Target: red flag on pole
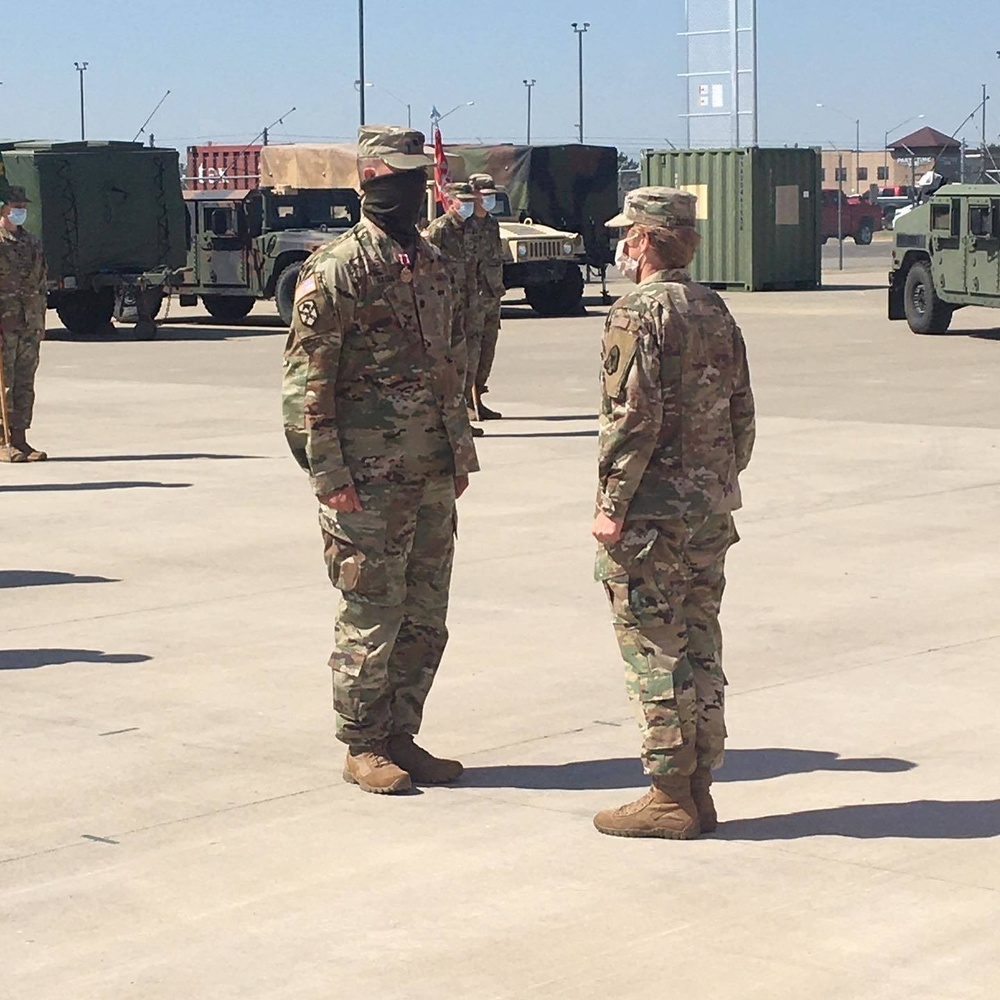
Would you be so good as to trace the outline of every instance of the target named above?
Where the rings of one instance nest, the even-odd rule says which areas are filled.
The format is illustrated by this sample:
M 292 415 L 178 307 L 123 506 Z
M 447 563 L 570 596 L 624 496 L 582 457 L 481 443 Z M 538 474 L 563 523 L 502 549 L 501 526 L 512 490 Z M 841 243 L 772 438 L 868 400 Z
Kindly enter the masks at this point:
M 434 144 L 435 166 L 434 170 L 436 194 L 436 201 L 444 208 L 446 204 L 444 188 L 451 180 L 447 159 L 444 152 L 441 132 L 439 127 L 435 127 Z

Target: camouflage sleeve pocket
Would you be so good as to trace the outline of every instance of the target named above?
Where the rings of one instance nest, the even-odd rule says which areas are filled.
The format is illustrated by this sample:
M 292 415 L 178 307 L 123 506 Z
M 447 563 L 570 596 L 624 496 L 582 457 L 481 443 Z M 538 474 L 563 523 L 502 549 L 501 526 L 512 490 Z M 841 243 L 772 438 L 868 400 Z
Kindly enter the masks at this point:
M 386 521 L 380 514 L 367 511 L 343 513 L 321 506 L 319 516 L 324 542 L 324 554 L 330 578 L 334 586 L 343 592 L 375 593 L 384 585 L 385 567 Z
M 636 334 L 628 317 L 612 317 L 606 330 L 602 343 L 603 386 L 606 397 L 613 399 L 620 396 L 632 367 L 637 349 L 637 341 Z

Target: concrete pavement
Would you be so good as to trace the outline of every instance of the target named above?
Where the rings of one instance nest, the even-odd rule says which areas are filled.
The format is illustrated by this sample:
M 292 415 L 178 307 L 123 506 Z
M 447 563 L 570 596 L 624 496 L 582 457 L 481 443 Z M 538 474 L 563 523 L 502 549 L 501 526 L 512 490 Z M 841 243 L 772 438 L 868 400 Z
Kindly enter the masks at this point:
M 199 310 L 175 310 L 155 343 L 51 341 L 44 346 L 34 441 L 56 457 L 45 465 L 0 468 L 3 535 L 0 677 L 0 997 L 37 1000 L 327 998 L 693 998 L 993 1000 L 1000 977 L 1000 798 L 998 783 L 1000 473 L 997 312 L 959 312 L 952 335 L 921 338 L 885 320 L 884 262 L 864 257 L 822 292 L 728 296 L 747 337 L 759 411 L 758 448 L 748 474 L 724 609 L 731 746 L 716 788 L 722 824 L 717 835 L 691 843 L 625 841 L 597 835 L 590 816 L 642 791 L 637 738 L 602 592 L 591 582 L 597 351 L 604 309 L 594 301 L 584 318 L 544 320 L 507 308 L 490 402 L 506 414 L 478 444 L 484 469 L 463 499 L 448 648 L 423 730 L 429 749 L 462 756 L 468 769 L 460 785 L 392 799 L 365 795 L 341 781 L 342 748 L 333 740 L 328 667 L 334 606 L 307 486 L 282 441 L 277 386 L 284 333 L 265 306 L 237 329 L 193 321 Z

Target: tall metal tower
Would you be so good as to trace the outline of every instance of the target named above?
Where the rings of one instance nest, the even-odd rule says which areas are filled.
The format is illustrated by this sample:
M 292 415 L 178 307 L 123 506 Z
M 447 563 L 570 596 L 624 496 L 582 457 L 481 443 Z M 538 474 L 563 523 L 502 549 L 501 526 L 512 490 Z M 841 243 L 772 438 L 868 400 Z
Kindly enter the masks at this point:
M 685 30 L 679 33 L 686 43 L 686 71 L 678 75 L 685 81 L 687 94 L 685 118 L 688 148 L 736 147 L 757 145 L 757 25 L 756 0 L 685 0 Z

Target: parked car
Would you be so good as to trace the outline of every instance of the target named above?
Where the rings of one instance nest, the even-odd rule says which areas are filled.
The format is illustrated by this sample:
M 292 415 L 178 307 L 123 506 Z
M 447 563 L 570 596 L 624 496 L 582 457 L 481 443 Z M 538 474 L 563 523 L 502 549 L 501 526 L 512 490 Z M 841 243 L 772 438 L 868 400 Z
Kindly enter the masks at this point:
M 917 191 L 915 187 L 907 185 L 883 186 L 878 193 L 877 203 L 882 209 L 885 228 L 890 229 L 896 212 L 900 209 L 915 204 L 917 196 Z
M 821 238 L 824 243 L 830 238 L 838 238 L 838 231 L 844 237 L 852 237 L 858 245 L 870 245 L 874 233 L 883 230 L 883 223 L 880 209 L 865 198 L 845 195 L 838 189 L 824 189 L 821 193 Z M 838 210 L 838 202 L 842 203 Z

